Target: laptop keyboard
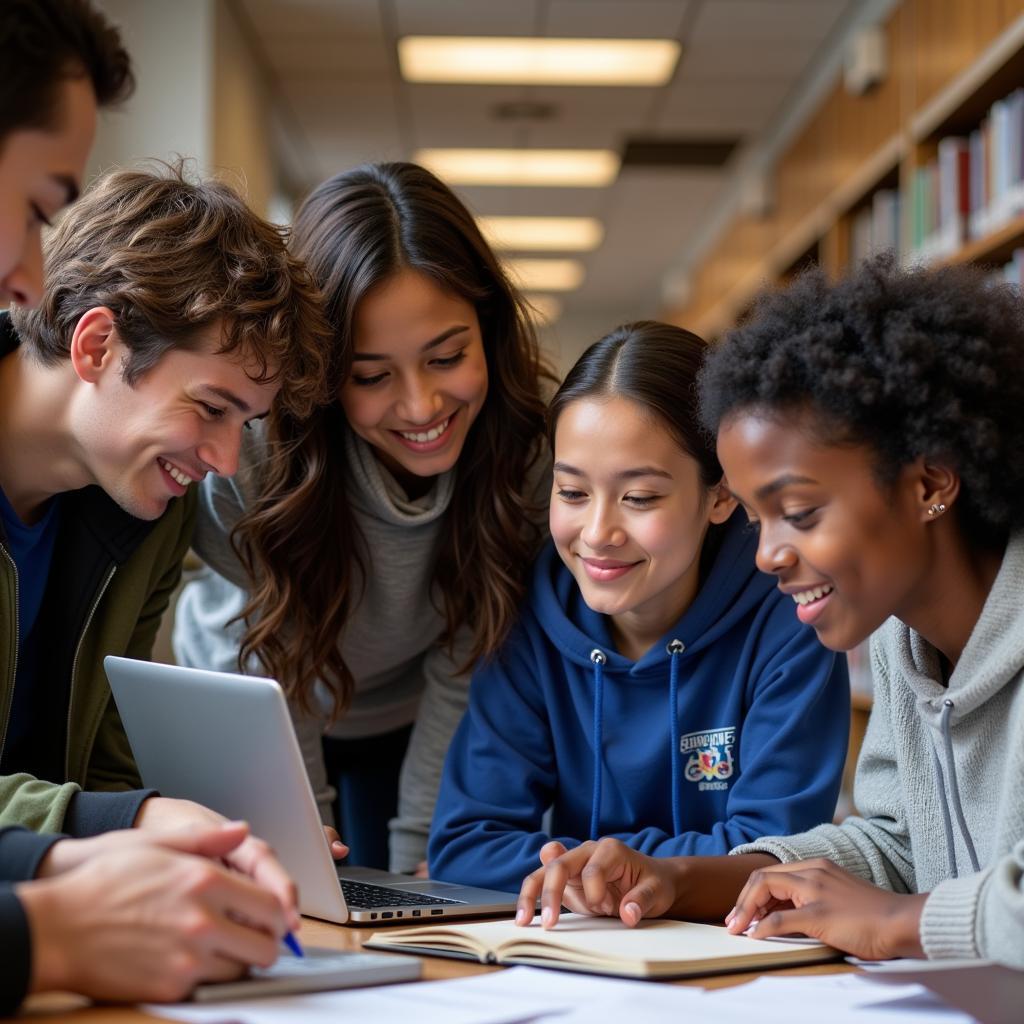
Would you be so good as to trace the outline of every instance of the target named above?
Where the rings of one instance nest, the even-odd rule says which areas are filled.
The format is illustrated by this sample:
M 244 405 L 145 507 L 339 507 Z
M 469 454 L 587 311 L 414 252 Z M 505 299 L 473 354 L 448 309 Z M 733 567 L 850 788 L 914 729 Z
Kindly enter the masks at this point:
M 339 879 L 346 902 L 352 909 L 367 909 L 400 906 L 459 905 L 461 901 L 447 899 L 375 885 L 362 883 L 346 879 Z

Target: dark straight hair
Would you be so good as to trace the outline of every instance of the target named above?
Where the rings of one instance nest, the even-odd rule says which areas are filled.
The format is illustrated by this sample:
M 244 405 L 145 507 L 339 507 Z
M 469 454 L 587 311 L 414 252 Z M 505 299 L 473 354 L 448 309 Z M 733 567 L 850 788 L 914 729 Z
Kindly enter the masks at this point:
M 131 94 L 134 84 L 130 61 L 116 29 L 86 0 L 1 0 L 0 9 L 0 150 L 10 134 L 16 130 L 51 129 L 57 125 L 60 81 L 80 77 L 90 80 L 99 107 L 107 106 L 124 100 Z
M 548 414 L 548 434 L 553 449 L 558 419 L 567 406 L 578 400 L 619 397 L 629 399 L 671 433 L 681 449 L 698 463 L 702 484 L 711 488 L 721 481 L 723 472 L 716 455 L 714 437 L 700 424 L 697 381 L 709 347 L 704 340 L 690 331 L 657 321 L 636 321 L 618 327 L 588 348 L 571 369 L 549 405 Z
M 434 591 L 447 623 L 442 641 L 450 647 L 458 628 L 467 626 L 473 637 L 469 665 L 495 652 L 511 626 L 525 594 L 527 570 L 540 543 L 537 515 L 523 492 L 531 465 L 544 453 L 544 390 L 553 380 L 542 359 L 526 305 L 481 234 L 473 216 L 446 185 L 422 166 L 398 162 L 365 165 L 335 176 L 318 186 L 304 202 L 294 223 L 294 252 L 304 261 L 320 289 L 334 336 L 331 363 L 332 391 L 336 393 L 351 368 L 357 307 L 371 290 L 403 270 L 414 270 L 474 306 L 479 319 L 489 378 L 486 398 L 457 462 L 455 486 L 433 572 Z M 327 682 L 338 715 L 348 707 L 355 682 L 338 645 L 347 620 L 359 600 L 372 558 L 358 532 L 350 502 L 350 484 L 341 446 L 347 420 L 336 401 L 304 421 L 273 413 L 269 422 L 270 453 L 264 468 L 260 499 L 238 524 L 233 541 L 253 581 L 251 599 L 243 614 L 248 627 L 239 654 L 243 664 L 253 654 L 308 709 L 317 679 Z

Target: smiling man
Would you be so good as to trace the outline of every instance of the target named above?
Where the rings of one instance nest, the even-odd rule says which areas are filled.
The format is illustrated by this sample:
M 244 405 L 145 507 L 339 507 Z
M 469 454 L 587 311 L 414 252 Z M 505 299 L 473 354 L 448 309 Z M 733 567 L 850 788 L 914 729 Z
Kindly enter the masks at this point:
M 105 654 L 147 658 L 190 541 L 195 508 L 190 486 L 210 473 L 234 474 L 243 430 L 277 400 L 300 416 L 323 397 L 325 330 L 314 290 L 302 268 L 288 255 L 281 231 L 256 217 L 227 185 L 188 182 L 178 170 L 160 174 L 127 171 L 110 174 L 88 191 L 47 241 L 42 269 L 25 264 L 3 281 L 14 311 L 0 320 L 0 523 L 5 541 L 0 555 L 0 823 L 81 835 L 133 824 L 161 828 L 190 822 L 189 807 L 139 789 L 137 772 L 101 666 Z M 44 269 L 46 286 L 33 295 Z

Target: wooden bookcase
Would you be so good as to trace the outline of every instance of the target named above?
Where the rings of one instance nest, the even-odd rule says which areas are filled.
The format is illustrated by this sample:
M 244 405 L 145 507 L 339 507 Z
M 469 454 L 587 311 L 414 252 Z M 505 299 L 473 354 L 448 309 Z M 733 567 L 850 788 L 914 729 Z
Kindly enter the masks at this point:
M 768 217 L 738 216 L 695 270 L 688 304 L 662 312 L 665 318 L 712 339 L 743 316 L 762 287 L 782 282 L 812 255 L 832 277 L 848 269 L 854 220 L 879 188 L 899 188 L 901 200 L 908 196 L 915 171 L 935 158 L 940 138 L 972 130 L 995 102 L 1024 84 L 1024 0 L 902 0 L 884 24 L 890 67 L 884 83 L 864 96 L 850 96 L 839 81 L 775 165 L 775 209 Z M 999 265 L 1024 244 L 1024 215 L 987 236 L 968 242 L 943 258 Z M 907 202 L 901 202 L 901 236 L 909 237 Z

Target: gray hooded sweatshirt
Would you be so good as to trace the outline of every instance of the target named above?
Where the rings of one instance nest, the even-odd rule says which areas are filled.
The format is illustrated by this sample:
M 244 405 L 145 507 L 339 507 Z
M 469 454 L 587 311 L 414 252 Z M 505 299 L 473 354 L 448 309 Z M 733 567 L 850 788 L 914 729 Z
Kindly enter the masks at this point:
M 436 477 L 429 492 L 411 502 L 365 442 L 346 430 L 341 447 L 346 463 L 349 501 L 369 555 L 366 585 L 338 643 L 356 682 L 349 712 L 332 724 L 329 718 L 330 700 L 322 682 L 317 684 L 320 713 L 305 716 L 295 705 L 290 710 L 323 821 L 331 823 L 334 792 L 327 779 L 320 739 L 323 734 L 348 739 L 378 735 L 415 723 L 399 780 L 398 816 L 390 823 L 390 869 L 411 872 L 426 856 L 426 843 L 445 753 L 467 704 L 469 677 L 457 669 L 468 657 L 473 639 L 465 626 L 457 632 L 452 656 L 437 642 L 446 627 L 439 603 L 430 599 L 436 553 L 448 523 L 447 512 L 455 485 L 455 470 Z M 255 424 L 244 440 L 239 471 L 231 479 L 210 474 L 202 484 L 194 549 L 215 572 L 208 571 L 184 589 L 176 611 L 173 641 L 176 659 L 183 665 L 236 672 L 242 625 L 225 626 L 246 604 L 248 579 L 227 538 L 257 491 L 258 468 L 265 451 L 263 424 Z M 549 460 L 540 457 L 529 471 L 526 491 L 529 501 L 546 506 L 551 484 Z
M 999 572 L 949 683 L 943 687 L 938 650 L 894 617 L 871 638 L 875 700 L 857 769 L 854 797 L 862 815 L 791 837 L 768 837 L 732 850 L 733 854 L 765 852 L 786 863 L 821 856 L 875 884 L 898 893 L 928 893 L 920 923 L 920 940 L 928 958 L 985 958 L 1024 968 L 1024 566 L 1024 534 L 1014 534 L 1009 543 Z

